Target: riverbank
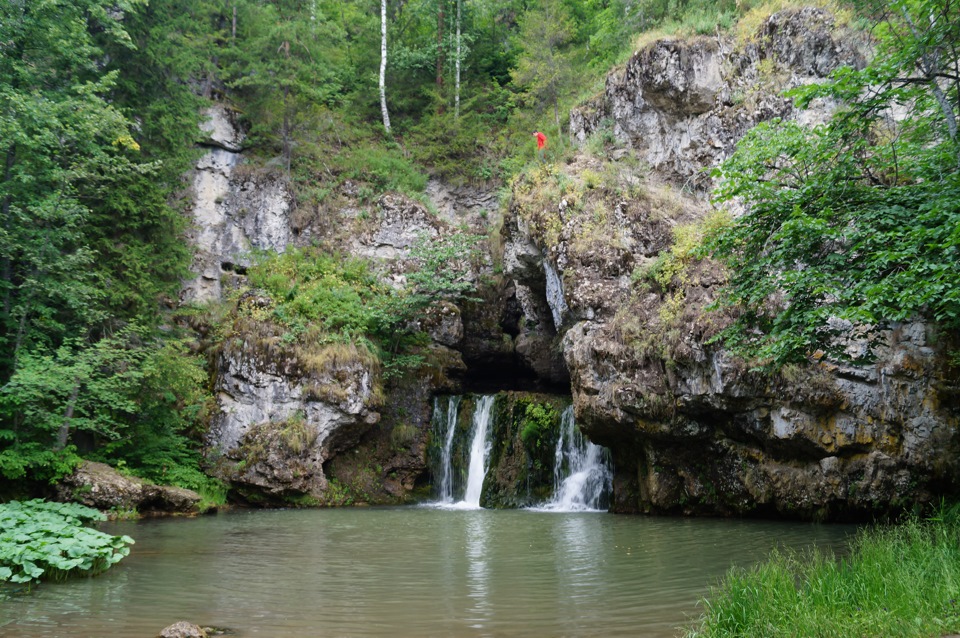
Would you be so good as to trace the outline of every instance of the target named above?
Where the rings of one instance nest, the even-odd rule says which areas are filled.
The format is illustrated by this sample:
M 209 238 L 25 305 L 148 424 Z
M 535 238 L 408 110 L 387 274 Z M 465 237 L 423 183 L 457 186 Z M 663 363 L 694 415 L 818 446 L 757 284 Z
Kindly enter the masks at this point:
M 838 559 L 818 550 L 806 553 L 776 553 L 766 562 L 751 568 L 733 568 L 720 586 L 703 602 L 704 614 L 698 626 L 687 633 L 687 638 L 722 638 L 736 636 L 763 636 L 770 638 L 793 636 L 858 637 L 866 636 L 937 637 L 960 632 L 960 510 L 954 507 L 929 520 L 911 519 L 897 526 L 872 528 L 862 531 L 853 542 L 849 556 Z

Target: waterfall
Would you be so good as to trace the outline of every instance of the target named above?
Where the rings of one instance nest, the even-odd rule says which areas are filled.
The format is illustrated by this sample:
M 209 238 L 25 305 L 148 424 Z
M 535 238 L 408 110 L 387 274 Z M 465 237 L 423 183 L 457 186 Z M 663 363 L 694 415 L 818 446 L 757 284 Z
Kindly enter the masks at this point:
M 562 410 L 559 424 L 552 427 L 546 448 L 538 447 L 536 470 L 532 453 L 520 439 L 519 430 L 509 435 L 510 440 L 492 441 L 495 395 L 469 397 L 465 402 L 461 396 L 435 397 L 432 422 L 433 442 L 431 461 L 436 500 L 428 506 L 455 509 L 480 509 L 491 456 L 496 458 L 498 476 L 487 482 L 487 498 L 494 503 L 528 507 L 550 489 L 549 458 L 552 451 L 553 461 L 552 498 L 532 509 L 560 512 L 601 511 L 606 509 L 612 489 L 612 472 L 608 450 L 587 441 L 576 427 L 572 406 Z M 530 473 L 526 479 L 526 488 L 511 472 L 521 471 L 525 463 Z M 505 415 L 515 408 L 506 404 Z M 496 455 L 491 452 L 498 445 Z
M 437 436 L 443 438 L 443 446 L 440 451 L 439 467 L 436 475 L 439 479 L 438 500 L 434 505 L 459 509 L 479 509 L 482 488 L 487 469 L 487 461 L 491 447 L 489 439 L 490 425 L 495 396 L 490 395 L 477 398 L 471 421 L 471 442 L 469 450 L 464 450 L 456 441 L 456 431 L 462 397 L 458 396 L 449 396 L 445 411 L 439 398 L 434 401 L 433 430 Z M 458 470 L 465 464 L 468 468 L 465 487 L 460 491 L 464 481 L 457 479 Z M 462 500 L 457 500 L 462 493 Z
M 487 434 L 489 427 L 494 399 L 494 395 L 479 397 L 473 416 L 473 439 L 470 450 L 470 459 L 466 490 L 463 501 L 467 507 L 480 507 L 480 501 L 482 488 L 487 469 L 486 464 L 491 445 L 487 439 Z
M 453 503 L 453 485 L 452 450 L 459 406 L 462 396 L 449 396 L 446 414 L 446 432 L 444 445 L 441 455 L 441 476 L 439 498 L 441 503 Z M 435 415 L 440 414 L 439 405 L 439 399 L 435 399 Z
M 554 472 L 554 497 L 539 509 L 554 511 L 596 511 L 605 507 L 605 502 L 612 488 L 612 473 L 610 466 L 608 450 L 585 440 L 574 423 L 573 407 L 569 406 L 563 412 L 561 418 L 560 436 L 555 449 Z

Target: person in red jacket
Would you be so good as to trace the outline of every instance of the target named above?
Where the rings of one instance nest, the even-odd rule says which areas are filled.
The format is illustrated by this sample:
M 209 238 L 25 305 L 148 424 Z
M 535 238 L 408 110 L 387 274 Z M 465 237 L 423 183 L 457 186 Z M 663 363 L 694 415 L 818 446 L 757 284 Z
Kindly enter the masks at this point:
M 544 160 L 545 149 L 546 143 L 546 135 L 539 131 L 537 131 L 532 134 L 536 137 L 537 149 L 537 155 L 539 160 L 542 161 Z

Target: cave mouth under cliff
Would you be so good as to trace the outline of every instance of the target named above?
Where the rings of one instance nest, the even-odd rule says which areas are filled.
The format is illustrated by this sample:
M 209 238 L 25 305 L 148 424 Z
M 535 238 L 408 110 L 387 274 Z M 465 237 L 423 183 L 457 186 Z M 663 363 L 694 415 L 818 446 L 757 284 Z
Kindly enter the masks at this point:
M 494 360 L 466 361 L 467 368 L 460 381 L 464 393 L 489 394 L 505 391 L 538 392 L 552 394 L 571 395 L 572 391 L 569 379 L 555 380 L 543 378 L 516 356 L 512 358 L 501 358 Z

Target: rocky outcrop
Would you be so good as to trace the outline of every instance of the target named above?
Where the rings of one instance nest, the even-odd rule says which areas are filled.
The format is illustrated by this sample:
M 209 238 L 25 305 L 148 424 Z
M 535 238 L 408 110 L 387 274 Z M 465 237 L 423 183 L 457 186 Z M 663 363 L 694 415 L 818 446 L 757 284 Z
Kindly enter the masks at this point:
M 273 301 L 257 290 L 240 296 L 236 310 L 225 317 L 227 335 L 221 347 L 213 353 L 216 403 L 206 440 L 208 461 L 218 475 L 231 483 L 234 495 L 252 503 L 336 504 L 345 500 L 344 486 L 354 486 L 353 501 L 386 502 L 404 500 L 423 470 L 422 433 L 387 407 L 385 423 L 380 423 L 385 394 L 408 391 L 394 389 L 395 381 L 384 384 L 376 358 L 356 346 L 293 343 L 268 317 Z M 282 172 L 268 166 L 256 168 L 242 156 L 244 138 L 227 106 L 213 105 L 204 124 L 206 151 L 193 174 L 195 277 L 184 283 L 183 303 L 221 301 L 229 289 L 242 285 L 253 249 L 284 252 L 288 247 L 322 243 L 332 252 L 368 259 L 384 281 L 398 288 L 406 285 L 414 247 L 444 238 L 464 225 L 478 233 L 498 200 L 491 193 L 468 187 L 450 187 L 433 180 L 429 191 L 437 198 L 437 213 L 407 197 L 390 192 L 369 203 L 351 180 L 341 181 L 323 209 L 316 205 L 299 205 Z M 458 351 L 465 338 L 463 311 L 456 304 L 441 302 L 429 308 L 410 327 L 424 331 L 434 342 L 423 350 L 430 367 L 429 383 L 419 384 L 415 393 L 428 411 L 428 393 L 438 387 L 453 388 L 466 369 Z M 357 448 L 351 459 L 366 459 L 369 467 L 392 468 L 372 481 L 356 481 L 356 463 L 331 462 L 345 450 Z M 389 398 L 389 406 L 408 403 L 406 395 Z M 324 466 L 333 467 L 336 486 L 329 484 Z M 489 274 L 494 259 L 487 254 L 481 265 Z M 243 320 L 250 310 L 259 311 L 257 320 Z
M 88 461 L 84 461 L 72 474 L 64 478 L 56 487 L 58 500 L 77 502 L 97 509 L 124 513 L 134 511 L 142 515 L 171 514 L 198 514 L 201 497 L 191 490 L 172 486 L 156 485 L 138 478 L 125 476 L 106 464 Z
M 690 41 L 664 40 L 649 45 L 609 78 L 604 94 L 572 115 L 572 129 L 585 150 L 569 164 L 532 171 L 515 182 L 510 216 L 505 222 L 505 269 L 526 296 L 522 311 L 527 330 L 556 331 L 570 377 L 578 424 L 594 441 L 612 449 L 616 471 L 613 509 L 620 512 L 749 513 L 825 519 L 858 519 L 901 511 L 958 489 L 960 389 L 946 355 L 952 337 L 916 322 L 877 326 L 837 326 L 851 360 L 839 362 L 817 352 L 808 364 L 768 376 L 753 371 L 710 340 L 733 319 L 729 312 L 709 310 L 725 277 L 720 267 L 685 252 L 695 241 L 698 221 L 711 209 L 705 195 L 711 186 L 708 169 L 729 155 L 747 129 L 771 117 L 792 117 L 811 124 L 826 118 L 833 106 L 822 102 L 798 113 L 779 91 L 819 79 L 841 64 L 860 65 L 867 53 L 861 40 L 835 27 L 832 16 L 817 8 L 773 14 L 748 43 L 702 38 Z
M 283 176 L 270 171 L 253 170 L 243 164 L 241 151 L 244 136 L 235 123 L 233 114 L 227 107 L 217 104 L 207 110 L 206 119 L 201 127 L 207 134 L 206 151 L 198 161 L 193 176 L 193 226 L 188 238 L 196 251 L 191 270 L 194 276 L 185 281 L 181 293 L 181 301 L 202 303 L 221 299 L 224 285 L 229 288 L 233 279 L 249 265 L 250 254 L 253 249 L 283 251 L 290 242 L 292 236 L 289 219 L 294 199 Z
M 819 101 L 808 111 L 796 112 L 790 100 L 781 95 L 784 90 L 822 79 L 839 66 L 862 67 L 869 52 L 867 40 L 835 25 L 834 16 L 823 9 L 811 7 L 775 13 L 744 43 L 725 37 L 703 37 L 691 40 L 664 39 L 651 44 L 633 56 L 624 69 L 609 75 L 603 94 L 571 113 L 571 135 L 580 143 L 607 126 L 661 177 L 684 188 L 706 191 L 713 185 L 705 170 L 730 154 L 743 134 L 758 123 L 776 117 L 815 121 L 832 106 Z
M 355 443 L 366 430 L 378 421 L 375 362 L 365 350 L 353 344 L 331 344 L 308 347 L 282 342 L 282 331 L 267 321 L 258 322 L 238 317 L 233 327 L 234 336 L 227 341 L 220 355 L 215 387 L 217 406 L 207 438 L 210 455 L 220 458 L 217 471 L 250 499 L 282 500 L 302 496 L 321 500 L 327 485 L 322 468 L 324 462 L 341 450 Z M 240 303 L 258 303 L 256 298 L 241 299 Z
M 899 511 L 956 489 L 957 458 L 960 451 L 955 381 L 945 374 L 943 352 L 932 346 L 924 324 L 895 325 L 881 333 L 874 364 L 851 365 L 823 362 L 769 376 L 753 373 L 721 351 L 704 343 L 702 323 L 710 320 L 707 314 L 677 323 L 680 341 L 669 356 L 644 354 L 617 323 L 579 322 L 565 337 L 565 352 L 573 377 L 574 397 L 581 428 L 595 439 L 613 449 L 616 469 L 615 508 L 621 511 L 680 512 L 732 514 L 752 512 L 809 518 L 854 519 Z

